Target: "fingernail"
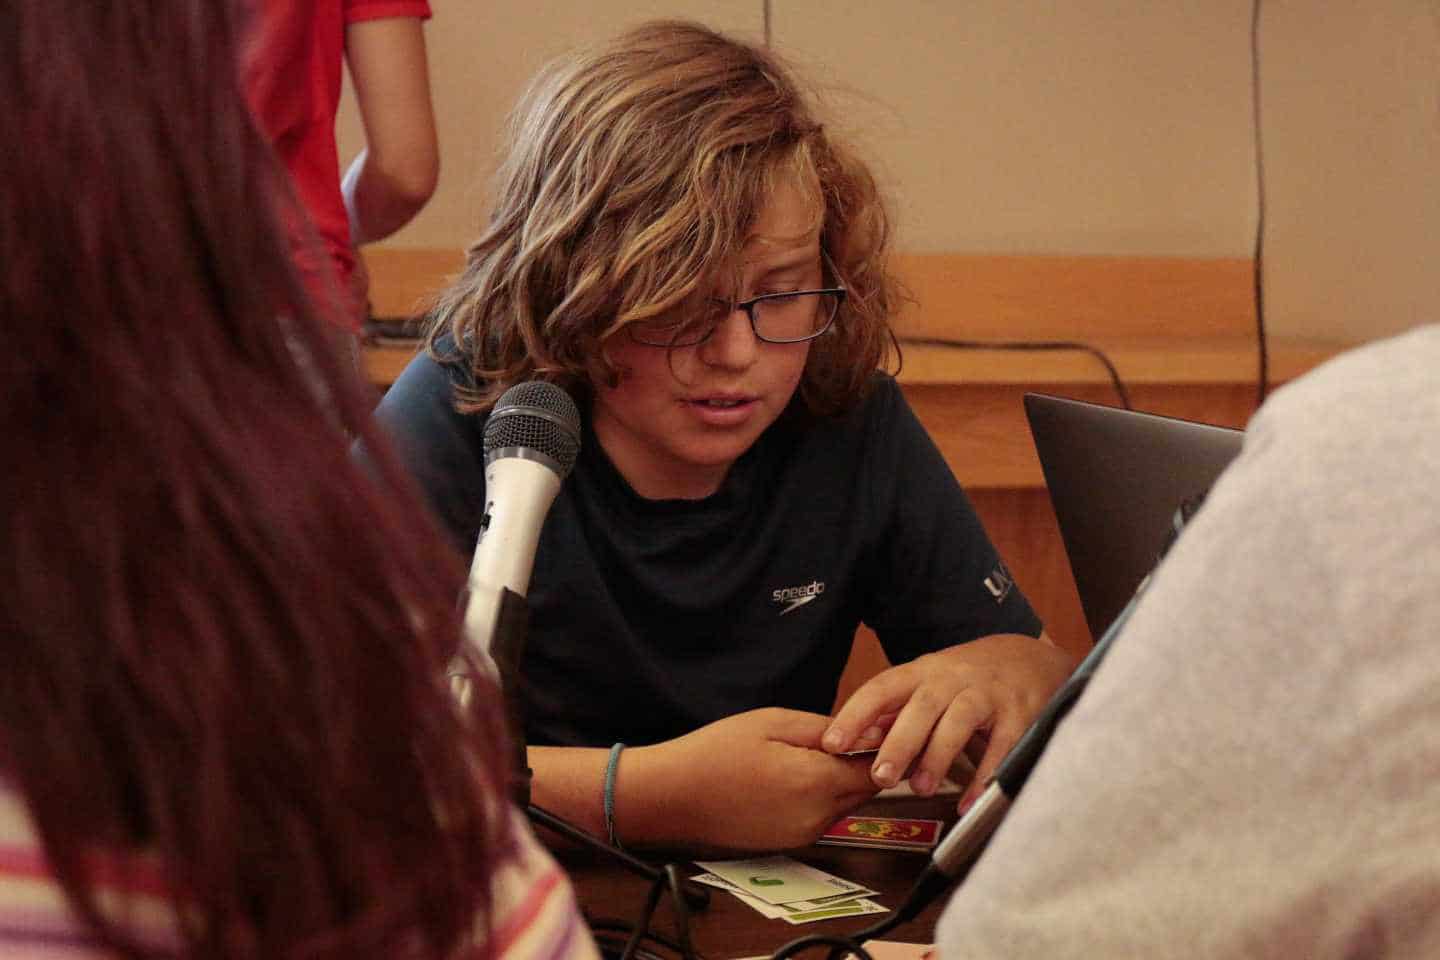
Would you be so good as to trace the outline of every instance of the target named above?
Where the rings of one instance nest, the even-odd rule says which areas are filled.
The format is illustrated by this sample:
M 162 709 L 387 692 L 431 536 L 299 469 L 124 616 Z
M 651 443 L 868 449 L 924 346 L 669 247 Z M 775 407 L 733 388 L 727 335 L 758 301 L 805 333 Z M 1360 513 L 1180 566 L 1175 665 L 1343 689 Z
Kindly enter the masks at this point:
M 879 726 L 869 726 L 859 738 L 859 742 L 866 743 L 874 743 L 883 739 L 883 732 Z
M 844 733 L 839 727 L 831 727 L 824 735 L 822 743 L 827 750 L 838 751 L 841 747 L 844 741 Z
M 922 796 L 928 796 L 932 794 L 936 786 L 935 781 L 933 776 L 927 772 L 919 772 L 910 778 L 910 786 L 915 793 Z
M 872 777 L 877 783 L 887 787 L 895 785 L 896 781 L 895 766 L 891 763 L 887 761 L 877 764 L 872 771 Z

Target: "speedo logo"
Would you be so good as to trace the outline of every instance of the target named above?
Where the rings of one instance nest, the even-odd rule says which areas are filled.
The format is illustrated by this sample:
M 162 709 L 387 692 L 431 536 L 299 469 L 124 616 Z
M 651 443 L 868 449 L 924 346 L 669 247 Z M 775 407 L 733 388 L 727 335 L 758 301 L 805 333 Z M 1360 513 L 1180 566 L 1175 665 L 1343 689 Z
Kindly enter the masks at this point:
M 783 616 L 802 606 L 812 602 L 826 590 L 825 582 L 813 581 L 806 585 L 777 589 L 772 592 L 772 602 L 783 606 L 779 615 Z

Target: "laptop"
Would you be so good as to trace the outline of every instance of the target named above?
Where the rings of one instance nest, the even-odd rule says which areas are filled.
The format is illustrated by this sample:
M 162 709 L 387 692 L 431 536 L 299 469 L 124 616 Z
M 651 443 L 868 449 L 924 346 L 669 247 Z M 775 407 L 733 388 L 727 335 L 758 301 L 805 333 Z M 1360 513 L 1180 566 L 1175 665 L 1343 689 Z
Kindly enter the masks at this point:
M 1094 638 L 1099 639 L 1155 565 L 1171 531 L 1176 510 L 1203 494 L 1240 450 L 1244 431 L 1042 394 L 1026 393 L 1023 404 L 1087 623 Z

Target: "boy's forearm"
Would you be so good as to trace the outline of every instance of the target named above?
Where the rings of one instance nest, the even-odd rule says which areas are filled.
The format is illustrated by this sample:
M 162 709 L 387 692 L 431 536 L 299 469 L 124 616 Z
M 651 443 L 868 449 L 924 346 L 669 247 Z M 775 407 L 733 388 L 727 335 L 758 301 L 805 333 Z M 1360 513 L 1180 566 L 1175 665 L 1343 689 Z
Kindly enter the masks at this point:
M 603 839 L 607 838 L 604 810 L 604 785 L 610 750 L 606 748 L 532 747 L 527 752 L 532 773 L 531 798 L 534 804 Z M 666 791 L 663 787 L 663 767 L 658 747 L 635 747 L 622 751 L 617 764 L 614 794 L 617 839 L 623 844 L 643 844 L 676 839 L 669 834 L 683 831 L 663 831 L 663 837 L 655 832 L 657 817 L 673 816 L 676 811 L 666 811 Z

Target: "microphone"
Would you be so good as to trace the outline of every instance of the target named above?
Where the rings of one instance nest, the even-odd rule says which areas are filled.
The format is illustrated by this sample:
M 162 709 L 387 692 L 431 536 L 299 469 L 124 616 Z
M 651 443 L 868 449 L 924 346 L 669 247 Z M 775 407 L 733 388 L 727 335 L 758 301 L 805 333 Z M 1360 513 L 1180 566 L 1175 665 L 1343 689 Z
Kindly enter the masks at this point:
M 520 651 L 528 625 L 528 607 L 525 603 L 542 524 L 563 482 L 577 462 L 580 446 L 580 416 L 574 401 L 562 388 L 543 381 L 526 381 L 509 388 L 493 406 L 483 432 L 486 502 L 467 584 L 468 597 L 464 617 L 465 642 L 499 685 L 515 752 L 512 800 L 535 822 L 578 843 L 598 848 L 631 870 L 657 883 L 667 879 L 667 874 L 530 803 L 530 774 L 518 679 Z M 449 670 L 452 692 L 463 709 L 470 703 L 472 683 L 463 663 L 456 661 Z M 708 890 L 676 876 L 672 887 L 694 908 L 709 904 Z
M 1204 493 L 1184 500 L 1173 516 L 1171 528 L 1157 558 L 1155 568 L 1142 581 L 1127 604 L 1005 757 L 984 791 L 940 842 L 906 899 L 885 922 L 855 937 L 868 939 L 915 917 L 952 883 L 962 879 L 979 858 L 1064 717 L 1084 691 L 1094 673 L 1138 605 L 1158 566 L 1205 498 Z
M 542 524 L 563 482 L 575 464 L 580 448 L 580 418 L 575 403 L 563 389 L 545 381 L 526 381 L 507 389 L 492 408 L 483 433 L 486 503 L 468 579 L 464 629 L 467 644 L 478 661 L 497 677 L 495 642 L 497 624 L 507 592 L 522 599 L 527 593 Z M 452 689 L 463 705 L 469 702 L 469 677 L 451 670 Z

